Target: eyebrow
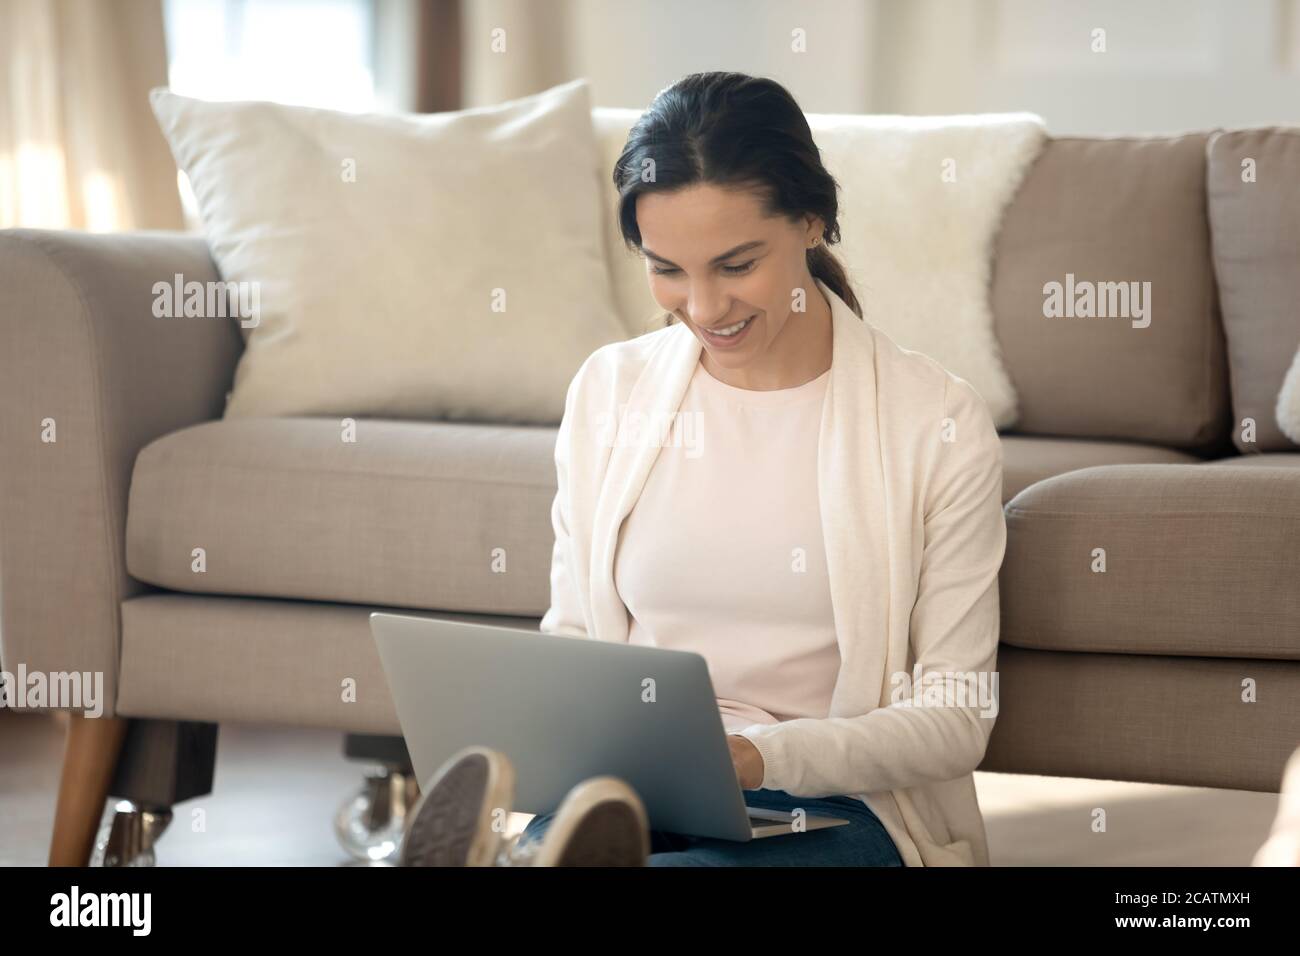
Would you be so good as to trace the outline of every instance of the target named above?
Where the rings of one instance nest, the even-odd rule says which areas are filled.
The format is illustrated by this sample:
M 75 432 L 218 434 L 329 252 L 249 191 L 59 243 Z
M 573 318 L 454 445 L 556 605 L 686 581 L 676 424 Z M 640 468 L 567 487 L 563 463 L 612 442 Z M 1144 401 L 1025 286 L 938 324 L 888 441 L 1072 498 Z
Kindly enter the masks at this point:
M 737 246 L 715 257 L 710 261 L 711 265 L 717 264 L 737 254 L 765 245 L 765 240 L 754 240 Z M 658 255 L 643 246 L 642 251 L 646 256 L 659 262 L 677 268 L 681 268 L 674 263 Z

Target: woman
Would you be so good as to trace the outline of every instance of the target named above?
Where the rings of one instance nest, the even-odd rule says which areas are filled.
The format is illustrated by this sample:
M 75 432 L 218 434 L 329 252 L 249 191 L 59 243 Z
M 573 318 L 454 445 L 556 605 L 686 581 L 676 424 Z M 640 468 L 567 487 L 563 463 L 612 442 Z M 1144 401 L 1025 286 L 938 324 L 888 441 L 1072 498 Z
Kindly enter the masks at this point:
M 839 241 L 837 188 L 791 95 L 774 81 L 732 73 L 691 74 L 659 94 L 633 128 L 614 170 L 622 235 L 645 259 L 650 290 L 668 314 L 664 328 L 596 350 L 571 382 L 555 450 L 559 487 L 553 508 L 552 604 L 541 622 L 542 632 L 695 651 L 707 661 L 747 805 L 847 817 L 851 825 L 743 843 L 644 833 L 644 811 L 631 789 L 607 777 L 585 782 L 555 814 L 533 818 L 509 856 L 526 847 L 552 861 L 582 858 L 584 846 L 629 846 L 627 862 L 655 865 L 987 865 L 987 845 L 972 780 L 996 716 L 997 576 L 1004 552 L 1000 444 L 990 416 L 972 387 L 922 354 L 901 349 L 867 321 L 839 263 L 826 246 Z M 508 799 L 510 772 L 498 755 L 479 753 L 476 820 Z

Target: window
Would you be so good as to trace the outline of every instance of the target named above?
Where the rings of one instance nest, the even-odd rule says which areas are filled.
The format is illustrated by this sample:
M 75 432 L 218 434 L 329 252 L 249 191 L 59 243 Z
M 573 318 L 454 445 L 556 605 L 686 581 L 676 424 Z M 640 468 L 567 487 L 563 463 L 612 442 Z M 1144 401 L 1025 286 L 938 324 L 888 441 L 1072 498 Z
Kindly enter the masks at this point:
M 169 60 L 169 86 L 177 94 L 212 100 L 260 100 L 356 112 L 375 109 L 375 0 L 165 0 L 164 10 Z

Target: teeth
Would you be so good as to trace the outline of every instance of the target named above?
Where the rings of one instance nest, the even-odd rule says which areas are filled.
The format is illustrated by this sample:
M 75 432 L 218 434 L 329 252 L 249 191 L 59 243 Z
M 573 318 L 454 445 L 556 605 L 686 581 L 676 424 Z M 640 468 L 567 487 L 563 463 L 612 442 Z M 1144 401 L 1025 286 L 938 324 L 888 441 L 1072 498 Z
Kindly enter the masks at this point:
M 711 330 L 712 334 L 726 336 L 735 334 L 744 327 L 749 320 L 747 319 L 733 326 L 724 329 L 716 330 Z

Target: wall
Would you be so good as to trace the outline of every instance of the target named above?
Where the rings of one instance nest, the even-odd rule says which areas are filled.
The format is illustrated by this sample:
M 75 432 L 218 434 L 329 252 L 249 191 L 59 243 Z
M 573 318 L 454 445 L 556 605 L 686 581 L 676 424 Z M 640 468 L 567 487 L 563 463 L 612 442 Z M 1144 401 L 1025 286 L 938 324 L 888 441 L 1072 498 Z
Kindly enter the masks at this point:
M 467 0 L 463 35 L 467 53 L 466 105 L 480 105 L 527 94 L 579 75 L 590 78 L 597 105 L 645 106 L 659 90 L 688 71 L 729 69 L 771 76 L 789 87 L 807 112 L 890 112 L 928 114 L 1029 110 L 1041 114 L 1054 134 L 1170 132 L 1196 128 L 1300 122 L 1300 0 L 788 0 Z M 489 52 L 491 27 L 505 25 L 510 44 L 505 55 Z M 791 50 L 795 30 L 805 31 L 806 51 Z M 1094 29 L 1105 30 L 1105 52 L 1094 52 Z

